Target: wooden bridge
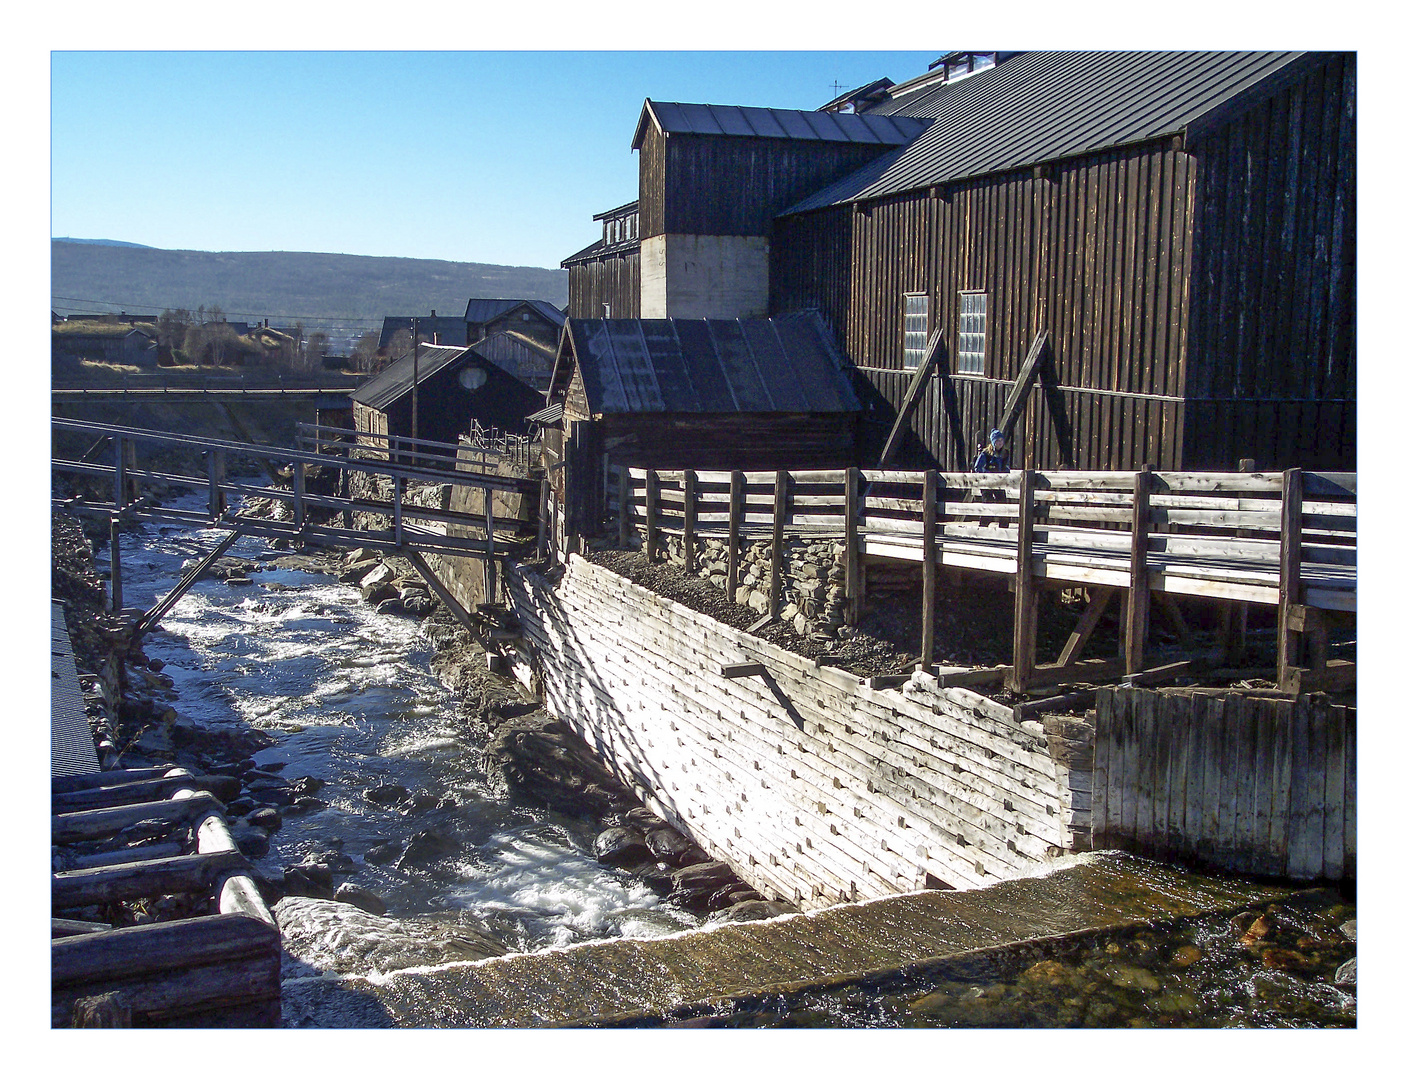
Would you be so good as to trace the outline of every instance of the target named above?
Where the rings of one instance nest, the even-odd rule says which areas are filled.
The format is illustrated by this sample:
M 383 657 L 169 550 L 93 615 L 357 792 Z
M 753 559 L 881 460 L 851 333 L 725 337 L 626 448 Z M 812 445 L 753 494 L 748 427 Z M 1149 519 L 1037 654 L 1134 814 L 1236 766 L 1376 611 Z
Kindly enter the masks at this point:
M 665 472 L 617 468 L 613 500 L 623 543 L 632 529 L 642 534 L 647 555 L 653 558 L 662 533 L 682 536 L 687 569 L 693 571 L 699 538 L 728 539 L 728 595 L 738 586 L 739 541 L 767 539 L 773 546 L 769 613 L 778 615 L 784 544 L 788 538 L 837 538 L 846 544 L 846 590 L 852 623 L 864 601 L 867 563 L 892 560 L 923 564 L 924 602 L 921 666 L 933 667 L 936 572 L 943 566 L 1002 574 L 1012 579 L 1015 608 L 1013 663 L 1001 675 L 1014 691 L 1091 676 L 1099 666 L 1078 660 L 1108 602 L 1118 591 L 1123 609 L 1123 675 L 1143 672 L 1151 599 L 1165 605 L 1180 626 L 1174 597 L 1197 597 L 1224 602 L 1227 638 L 1245 629 L 1246 604 L 1274 605 L 1278 611 L 1278 685 L 1289 692 L 1352 681 L 1353 663 L 1327 661 L 1327 624 L 1357 609 L 1357 474 L 1289 471 L 1283 473 L 1019 472 L 998 475 L 870 470 L 791 472 Z M 1055 664 L 1035 664 L 1037 592 L 1052 586 L 1086 588 L 1090 604 Z M 1299 666 L 1303 636 L 1309 667 Z
M 521 534 L 535 523 L 494 513 L 493 493 L 539 493 L 541 481 L 495 472 L 502 454 L 483 447 L 401 438 L 391 447 L 384 438 L 363 434 L 346 442 L 323 437 L 326 430 L 309 426 L 311 448 L 287 448 L 55 418 L 51 429 L 94 440 L 88 451 L 76 457 L 53 456 L 53 472 L 85 478 L 112 492 L 111 500 L 85 495 L 53 499 L 54 508 L 108 519 L 111 532 L 111 600 L 114 610 L 122 610 L 121 565 L 117 534 L 125 523 L 157 521 L 230 531 L 181 581 L 175 590 L 137 621 L 138 633 L 148 630 L 240 535 L 351 547 L 370 546 L 395 549 L 407 555 L 431 589 L 459 615 L 463 611 L 422 557 L 426 552 L 481 559 L 491 577 L 493 562 L 526 546 Z M 406 499 L 408 485 L 419 484 L 478 489 L 483 493 L 482 514 L 450 509 L 448 497 L 429 507 Z M 175 450 L 204 457 L 204 476 L 139 466 L 138 448 L 151 452 Z M 144 484 L 206 493 L 204 509 L 164 504 L 141 490 Z M 287 486 L 227 474 L 227 463 L 236 455 L 264 463 L 267 471 L 287 481 Z M 349 478 L 356 473 L 390 482 L 390 499 L 354 496 Z M 268 517 L 233 510 L 240 498 L 265 498 L 286 508 L 286 514 Z M 355 524 L 365 514 L 389 521 L 389 529 Z M 513 539 L 495 537 L 500 532 L 511 532 Z

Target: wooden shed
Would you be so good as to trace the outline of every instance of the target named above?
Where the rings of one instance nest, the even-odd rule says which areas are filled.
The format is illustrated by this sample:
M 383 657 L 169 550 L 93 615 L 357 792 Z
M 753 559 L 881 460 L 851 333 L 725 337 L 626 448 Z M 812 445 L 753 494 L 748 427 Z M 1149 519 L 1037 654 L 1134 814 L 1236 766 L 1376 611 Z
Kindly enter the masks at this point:
M 1011 433 L 1014 460 L 1034 468 L 1123 469 L 1233 469 L 1246 457 L 1262 468 L 1355 468 L 1355 321 L 1356 63 L 1354 54 L 1278 52 L 1030 52 L 934 88 L 904 84 L 856 103 L 864 116 L 904 113 L 933 121 L 913 142 L 786 207 L 772 224 L 770 312 L 818 308 L 892 417 L 912 387 L 918 392 L 907 461 L 951 470 L 970 467 L 976 443 L 1006 412 L 1029 352 L 1045 330 L 1048 347 L 1027 373 L 1037 387 Z M 914 383 L 929 335 L 944 332 L 934 378 Z
M 547 400 L 564 408 L 559 426 L 546 440 L 549 456 L 568 460 L 568 480 L 555 482 L 559 500 L 580 505 L 587 518 L 574 531 L 587 531 L 601 510 L 607 474 L 611 466 L 708 469 L 831 468 L 852 465 L 855 425 L 860 406 L 851 384 L 849 365 L 815 312 L 777 318 L 751 319 L 567 320 Z
M 483 428 L 495 428 L 504 433 L 527 433 L 527 415 L 543 407 L 543 394 L 466 348 L 421 345 L 417 353 L 401 357 L 351 393 L 355 427 L 359 434 L 417 438 L 452 443 L 476 422 Z

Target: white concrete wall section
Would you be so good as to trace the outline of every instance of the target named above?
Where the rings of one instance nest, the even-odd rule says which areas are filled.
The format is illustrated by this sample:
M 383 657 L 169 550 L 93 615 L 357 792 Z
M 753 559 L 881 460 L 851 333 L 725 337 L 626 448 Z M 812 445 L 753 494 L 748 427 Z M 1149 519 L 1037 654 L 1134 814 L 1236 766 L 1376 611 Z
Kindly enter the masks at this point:
M 853 675 L 806 660 L 650 592 L 575 555 L 558 587 L 513 569 L 506 575 L 507 593 L 532 648 L 515 657 L 515 670 L 526 681 L 536 674 L 547 709 L 567 721 L 644 800 L 762 892 L 809 908 L 915 890 L 933 879 L 962 888 L 993 883 L 1073 847 L 1071 774 L 1056 759 L 1039 725 L 1017 725 L 1004 708 L 968 690 L 939 688 L 933 678 L 917 674 L 900 690 L 873 690 Z M 723 679 L 721 664 L 764 663 L 767 674 Z
M 769 281 L 768 271 L 769 243 L 765 237 L 739 236 L 708 236 L 673 234 L 644 238 L 641 250 L 641 309 L 643 318 L 751 318 L 767 316 Z

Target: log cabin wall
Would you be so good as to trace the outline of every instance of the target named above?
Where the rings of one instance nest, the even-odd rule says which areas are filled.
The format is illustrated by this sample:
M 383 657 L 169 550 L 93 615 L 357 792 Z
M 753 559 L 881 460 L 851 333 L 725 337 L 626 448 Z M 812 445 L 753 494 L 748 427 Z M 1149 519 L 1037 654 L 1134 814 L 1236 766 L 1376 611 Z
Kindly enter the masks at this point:
M 1036 468 L 1233 468 L 1246 456 L 1264 467 L 1354 468 L 1355 434 L 1355 63 L 1353 55 L 1331 53 L 1241 115 L 1214 118 L 1183 145 L 1177 136 L 877 200 L 839 205 L 778 219 L 772 246 L 772 313 L 818 307 L 871 387 L 891 420 L 909 382 L 902 368 L 904 293 L 928 295 L 932 328 L 941 326 L 953 357 L 960 290 L 986 291 L 989 335 L 983 375 L 942 374 L 925 395 L 912 423 L 911 461 L 947 469 L 968 468 L 975 454 L 974 437 L 998 420 L 1028 346 L 1039 330 L 1048 329 L 1060 390 L 1053 399 L 1035 390 L 1012 440 L 1013 460 Z M 1062 445 L 1060 418 L 1069 426 L 1069 449 Z
M 849 673 L 813 663 L 657 595 L 575 555 L 558 586 L 513 566 L 504 578 L 509 605 L 519 618 L 529 647 L 513 655 L 515 675 L 538 686 L 548 710 L 578 731 L 610 768 L 652 807 L 765 894 L 790 900 L 807 909 L 937 886 L 974 887 L 1017 875 L 1055 854 L 1088 846 L 1088 794 L 1091 774 L 1088 753 L 1067 753 L 1076 720 L 1062 721 L 1061 736 L 1039 734 L 985 710 L 984 699 L 969 690 L 939 689 L 933 678 L 917 675 L 904 690 L 873 690 Z M 724 679 L 720 665 L 761 661 L 768 675 Z
M 1024 419 L 1013 434 L 1012 459 L 1036 468 L 1123 469 L 1180 467 L 1182 456 L 1182 355 L 1195 162 L 1166 140 L 1071 160 L 1041 174 L 1029 169 L 932 190 L 779 219 L 774 245 L 774 313 L 818 306 L 893 417 L 911 378 L 903 366 L 903 295 L 919 291 L 929 296 L 930 328 L 943 327 L 950 363 L 923 398 L 913 422 L 918 461 L 952 471 L 969 468 L 977 449 L 973 439 L 997 422 L 1026 352 L 1039 330 L 1048 329 L 1071 443 L 1067 452 L 1041 388 L 1032 393 Z M 953 372 L 960 291 L 985 291 L 988 315 L 985 371 L 981 377 Z
M 1250 456 L 1261 468 L 1355 468 L 1356 338 L 1355 334 L 1356 68 L 1354 54 L 1336 54 L 1264 103 L 1189 143 L 1199 162 L 1198 225 L 1192 259 L 1187 381 L 1189 446 L 1185 467 L 1203 469 Z

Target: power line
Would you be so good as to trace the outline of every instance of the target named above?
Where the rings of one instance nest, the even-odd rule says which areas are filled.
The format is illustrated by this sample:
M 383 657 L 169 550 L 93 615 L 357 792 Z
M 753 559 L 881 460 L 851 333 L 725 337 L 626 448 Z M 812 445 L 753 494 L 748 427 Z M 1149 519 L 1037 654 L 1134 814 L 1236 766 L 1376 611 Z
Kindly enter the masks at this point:
M 332 323 L 338 324 L 355 323 L 381 324 L 384 317 L 332 316 L 316 316 L 285 314 L 279 314 L 268 312 L 244 312 L 221 309 L 223 315 L 239 315 L 255 318 L 264 318 L 294 321 Z M 68 301 L 72 303 L 101 305 L 125 310 L 160 307 L 164 310 L 180 310 L 183 306 L 161 305 L 145 303 L 134 303 L 62 296 L 51 294 L 51 301 L 56 300 Z M 69 305 L 55 305 L 63 308 Z

